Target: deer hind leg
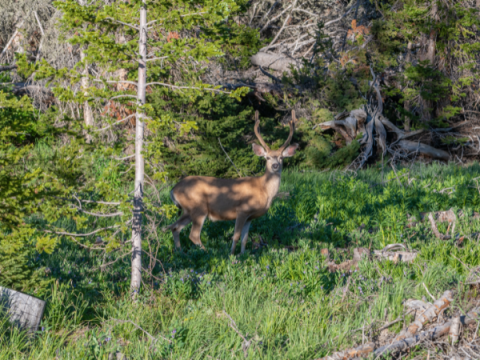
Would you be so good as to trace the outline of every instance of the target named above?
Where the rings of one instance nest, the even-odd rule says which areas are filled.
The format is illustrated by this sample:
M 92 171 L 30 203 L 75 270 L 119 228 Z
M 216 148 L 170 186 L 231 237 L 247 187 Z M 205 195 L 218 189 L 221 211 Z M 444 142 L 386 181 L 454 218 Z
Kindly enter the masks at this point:
M 172 232 L 174 240 L 174 243 L 176 250 L 181 251 L 180 237 L 180 233 L 183 228 L 191 222 L 191 217 L 187 214 L 183 214 L 176 222 L 168 227 Z
M 236 246 L 238 241 L 243 233 L 243 229 L 246 224 L 246 222 L 248 218 L 248 216 L 241 214 L 239 215 L 238 215 L 236 220 L 234 233 L 232 246 L 231 253 L 233 255 L 234 255 Z M 248 229 L 247 227 L 247 231 L 248 233 Z
M 206 217 L 206 215 L 199 215 L 201 216 L 197 216 L 192 219 L 192 226 L 191 231 L 189 237 L 192 242 L 196 245 L 200 246 L 201 249 L 205 250 L 205 248 L 202 243 L 200 238 L 200 234 Z
M 240 239 L 241 237 L 241 253 L 239 254 L 243 254 L 245 251 L 246 244 L 247 242 L 249 229 L 251 222 L 251 220 L 247 220 L 245 223 L 245 224 L 242 229 Z

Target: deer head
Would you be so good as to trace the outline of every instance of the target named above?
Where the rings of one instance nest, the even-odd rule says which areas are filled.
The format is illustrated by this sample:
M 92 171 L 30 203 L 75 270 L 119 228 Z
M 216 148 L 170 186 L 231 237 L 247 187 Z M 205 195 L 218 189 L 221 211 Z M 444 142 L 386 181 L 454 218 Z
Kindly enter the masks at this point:
M 283 167 L 283 158 L 295 156 L 294 155 L 299 145 L 297 143 L 288 146 L 292 139 L 295 128 L 296 119 L 294 110 L 292 110 L 292 119 L 289 123 L 290 129 L 289 136 L 283 145 L 277 150 L 271 150 L 265 142 L 260 134 L 259 127 L 260 124 L 258 111 L 255 112 L 255 126 L 254 128 L 255 134 L 262 146 L 253 143 L 252 146 L 254 153 L 258 156 L 264 157 L 266 160 L 266 166 L 267 172 L 275 174 L 276 173 L 280 174 Z

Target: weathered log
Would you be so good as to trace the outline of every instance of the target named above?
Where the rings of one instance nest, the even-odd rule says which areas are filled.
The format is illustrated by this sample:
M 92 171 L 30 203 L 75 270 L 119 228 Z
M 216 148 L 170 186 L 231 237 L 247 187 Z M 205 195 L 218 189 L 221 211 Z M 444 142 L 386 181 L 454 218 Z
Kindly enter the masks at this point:
M 417 254 L 412 252 L 404 251 L 395 252 L 391 251 L 395 248 L 404 245 L 398 244 L 392 244 L 394 245 L 389 245 L 382 250 L 374 250 L 373 252 L 377 259 L 384 260 L 391 260 L 395 262 L 412 262 L 416 258 Z M 328 262 L 327 267 L 330 272 L 341 271 L 349 271 L 354 268 L 357 268 L 359 263 L 363 257 L 370 258 L 371 256 L 370 250 L 366 248 L 355 248 L 354 250 L 353 259 L 345 261 L 339 264 L 335 264 L 334 262 Z M 325 255 L 328 260 L 329 257 L 328 249 L 322 249 L 322 255 Z
M 417 253 L 404 251 L 393 252 L 389 251 L 378 250 L 374 250 L 374 253 L 376 257 L 380 259 L 393 261 L 395 263 L 401 262 L 405 262 L 409 263 L 414 261 L 417 257 Z
M 20 292 L 2 287 L 0 287 L 0 316 L 6 315 L 9 321 L 14 325 L 31 333 L 33 333 L 37 330 L 44 312 L 46 302 L 39 299 Z
M 388 345 L 383 346 L 377 349 L 373 353 L 375 358 L 383 356 L 390 353 L 407 350 L 407 349 L 417 345 L 423 341 L 428 340 L 432 341 L 440 337 L 450 333 L 451 327 L 454 322 L 453 320 L 441 325 L 437 326 L 434 328 L 427 331 L 422 332 L 414 336 L 393 343 Z M 478 316 L 480 311 L 480 308 L 476 308 L 469 312 L 466 316 L 461 316 L 460 321 L 462 325 L 468 325 L 473 323 L 478 320 Z
M 297 64 L 296 60 L 281 54 L 270 54 L 262 52 L 258 52 L 258 53 L 252 56 L 251 59 L 252 64 L 258 66 L 284 72 L 284 71 L 288 72 L 290 70 L 290 66 L 292 65 L 296 66 Z
M 450 154 L 448 152 L 423 144 L 423 143 L 406 140 L 400 140 L 397 144 L 403 149 L 409 152 L 415 152 L 431 157 L 441 159 L 446 161 L 450 158 Z
M 0 66 L 0 72 L 7 71 L 9 71 L 17 68 L 17 65 L 11 65 L 9 66 Z
M 418 336 L 411 336 L 416 334 L 416 332 L 422 328 L 425 323 L 430 322 L 438 316 L 440 312 L 450 305 L 452 298 L 452 291 L 446 291 L 442 296 L 442 297 L 429 306 L 424 312 L 418 315 L 416 319 L 409 327 L 405 329 L 394 339 L 393 343 L 381 347 L 376 350 L 374 349 L 375 345 L 374 343 L 369 343 L 353 349 L 344 350 L 316 360 L 352 360 L 358 357 L 366 357 L 373 352 L 375 358 L 384 354 L 408 348 L 413 345 L 403 348 L 402 347 L 405 343 L 412 344 Z M 476 316 L 471 316 L 468 318 L 473 318 Z M 448 334 L 449 328 L 446 331 Z

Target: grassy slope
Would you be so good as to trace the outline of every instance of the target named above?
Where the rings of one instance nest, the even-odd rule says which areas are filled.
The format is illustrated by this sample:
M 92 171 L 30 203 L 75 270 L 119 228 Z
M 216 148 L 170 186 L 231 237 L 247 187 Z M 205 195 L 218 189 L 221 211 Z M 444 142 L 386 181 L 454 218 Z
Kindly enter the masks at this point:
M 425 224 L 412 229 L 405 228 L 407 214 L 455 208 L 470 212 L 480 209 L 480 194 L 473 179 L 480 176 L 480 166 L 475 164 L 467 167 L 433 165 L 428 167 L 418 165 L 400 172 L 398 181 L 391 171 L 373 169 L 347 174 L 339 172 L 317 173 L 284 173 L 281 191 L 290 191 L 292 197 L 286 200 L 276 200 L 268 214 L 252 223 L 250 239 L 261 238 L 269 244 L 267 249 L 253 249 L 250 240 L 247 254 L 236 258 L 228 256 L 234 222 L 218 223 L 206 222 L 201 236 L 208 253 L 192 247 L 188 238 L 188 227 L 182 234 L 182 242 L 188 256 L 184 258 L 173 253 L 172 235 L 159 233 L 155 247 L 163 264 L 153 269 L 161 280 L 147 279 L 139 303 L 131 304 L 125 294 L 129 283 L 128 257 L 102 272 L 97 268 L 104 258 L 103 254 L 85 251 L 70 243 L 65 243 L 52 255 L 38 255 L 37 262 L 52 269 L 51 275 L 58 280 L 49 295 L 49 305 L 42 324 L 44 329 L 33 341 L 4 324 L 0 328 L 0 359 L 30 358 L 35 359 L 106 359 L 108 353 L 120 350 L 131 359 L 208 359 L 245 358 L 240 333 L 252 342 L 245 352 L 250 359 L 312 359 L 362 342 L 362 327 L 379 326 L 401 315 L 403 299 L 427 295 L 423 282 L 435 297 L 446 289 L 457 289 L 457 307 L 467 308 L 466 289 L 461 283 L 468 274 L 467 266 L 480 265 L 480 246 L 473 234 L 480 229 L 479 221 L 460 220 L 454 231 L 465 236 L 464 246 L 459 248 L 451 241 L 442 242 L 436 239 Z M 378 249 L 399 241 L 421 253 L 413 265 L 371 262 L 363 262 L 354 274 L 330 274 L 325 269 L 325 260 L 320 254 L 320 248 L 343 249 L 333 253 L 337 261 L 349 258 L 353 247 L 362 246 Z M 130 320 L 158 339 L 154 344 L 145 332 L 119 320 Z M 398 322 L 390 331 L 399 331 L 403 324 Z M 437 192 L 453 186 L 456 192 Z M 446 232 L 446 224 L 439 224 L 439 231 Z M 350 285 L 345 296 L 342 290 L 348 281 Z M 296 251 L 288 251 L 287 246 L 296 246 Z M 162 194 L 166 202 L 168 197 L 165 190 Z M 233 330 L 229 316 L 235 323 Z

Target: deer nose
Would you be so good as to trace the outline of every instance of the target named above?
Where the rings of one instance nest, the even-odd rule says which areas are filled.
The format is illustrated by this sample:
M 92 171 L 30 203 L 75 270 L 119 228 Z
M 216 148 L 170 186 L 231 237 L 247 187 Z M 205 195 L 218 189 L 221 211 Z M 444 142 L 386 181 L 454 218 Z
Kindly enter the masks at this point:
M 274 170 L 278 170 L 279 166 L 279 164 L 277 163 L 273 164 L 272 165 L 272 169 Z

